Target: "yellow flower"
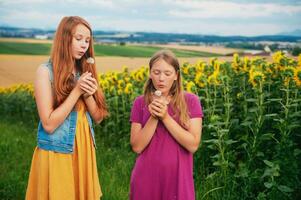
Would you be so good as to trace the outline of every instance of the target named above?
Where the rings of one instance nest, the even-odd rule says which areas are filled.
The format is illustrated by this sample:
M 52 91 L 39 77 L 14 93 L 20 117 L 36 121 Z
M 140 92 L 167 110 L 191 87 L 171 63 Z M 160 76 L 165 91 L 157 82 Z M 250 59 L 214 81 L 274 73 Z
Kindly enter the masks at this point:
M 104 89 L 105 90 L 109 88 L 110 85 L 108 79 L 107 78 L 103 80 L 100 80 L 100 84 L 103 90 Z
M 140 82 L 144 82 L 146 78 L 148 71 L 144 66 L 142 67 L 136 71 L 132 73 L 131 72 L 131 76 L 135 81 Z
M 124 88 L 125 84 L 124 80 L 118 80 L 118 87 L 119 89 Z
M 144 75 L 142 71 L 139 71 L 137 72 L 135 77 L 136 81 L 141 82 L 144 80 Z
M 187 76 L 188 72 L 188 65 L 184 65 L 183 64 L 182 69 L 183 74 L 186 74 Z
M 197 72 L 194 80 L 197 85 L 202 88 L 205 87 L 206 83 L 206 79 L 203 73 L 199 72 Z
M 111 79 L 109 79 L 112 84 L 113 84 L 117 83 L 118 79 L 117 73 L 116 72 L 112 72 L 108 74 L 108 77 Z
M 115 87 L 114 86 L 110 86 L 109 91 L 110 93 L 114 93 L 115 89 Z
M 219 71 L 214 71 L 213 74 L 212 74 L 209 76 L 207 81 L 209 84 L 218 85 L 220 84 L 220 81 L 218 79 Z
M 248 57 L 244 57 L 244 63 L 242 71 L 246 72 L 250 69 L 249 68 L 250 61 Z
M 237 73 L 239 72 L 240 59 L 238 54 L 236 52 L 233 56 L 233 61 L 231 65 L 232 69 Z
M 294 69 L 294 74 L 293 78 L 297 86 L 300 87 L 301 85 L 301 66 Z
M 195 82 L 189 81 L 186 86 L 186 90 L 189 92 L 194 93 L 196 91 L 196 87 L 194 83 Z
M 214 66 L 213 64 L 214 68 L 214 71 L 218 71 L 219 73 L 220 69 L 220 64 L 221 66 L 222 62 L 215 60 L 214 64 L 213 62 Z
M 293 77 L 294 75 L 295 68 L 290 66 L 289 66 L 287 67 L 286 67 L 284 71 L 284 75 L 289 77 Z
M 129 72 L 128 66 L 125 66 L 125 64 L 122 68 L 122 72 L 127 73 Z
M 284 53 L 280 51 L 278 51 L 272 55 L 272 57 L 275 63 L 280 64 L 281 61 L 284 57 Z
M 265 76 L 262 71 L 255 71 L 254 66 L 252 66 L 249 72 L 249 82 L 251 83 L 253 87 L 258 86 L 256 85 L 260 82 L 263 82 L 265 78 Z
M 126 95 L 127 94 L 131 94 L 133 91 L 133 85 L 131 83 L 127 83 L 124 91 Z
M 131 79 L 129 79 L 131 78 L 127 76 L 125 77 L 124 78 L 125 82 L 128 83 L 129 83 Z
M 289 77 L 285 77 L 284 80 L 284 85 L 287 86 L 289 85 L 291 78 Z
M 204 72 L 205 71 L 206 63 L 202 61 L 198 61 L 196 65 L 196 71 L 199 72 Z
M 273 74 L 273 70 L 272 65 L 267 65 L 265 70 L 266 74 L 270 74 L 269 75 Z
M 117 91 L 117 93 L 118 95 L 122 95 L 123 91 L 123 90 L 119 88 Z

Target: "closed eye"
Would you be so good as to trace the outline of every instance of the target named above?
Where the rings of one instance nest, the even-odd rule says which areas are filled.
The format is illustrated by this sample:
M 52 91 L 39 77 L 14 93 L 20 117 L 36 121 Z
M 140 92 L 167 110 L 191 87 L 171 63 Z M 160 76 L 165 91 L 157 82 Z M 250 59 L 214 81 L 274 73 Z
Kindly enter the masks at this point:
M 152 72 L 156 75 L 159 75 L 160 73 L 160 71 L 156 70 L 155 70 Z

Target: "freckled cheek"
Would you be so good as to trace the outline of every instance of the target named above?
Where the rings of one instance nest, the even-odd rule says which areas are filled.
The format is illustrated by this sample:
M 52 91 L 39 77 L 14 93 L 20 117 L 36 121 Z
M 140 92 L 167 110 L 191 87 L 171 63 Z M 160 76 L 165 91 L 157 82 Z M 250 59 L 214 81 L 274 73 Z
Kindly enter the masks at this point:
M 85 50 L 86 52 L 89 48 L 89 45 L 88 44 Z
M 171 88 L 171 87 L 173 83 L 173 81 L 171 80 L 169 80 L 168 83 L 169 88 Z

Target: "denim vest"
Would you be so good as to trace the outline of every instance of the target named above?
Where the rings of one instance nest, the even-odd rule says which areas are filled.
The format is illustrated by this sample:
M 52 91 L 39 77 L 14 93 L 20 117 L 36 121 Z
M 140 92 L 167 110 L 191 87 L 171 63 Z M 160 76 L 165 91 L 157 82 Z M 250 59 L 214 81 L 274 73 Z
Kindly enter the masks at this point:
M 52 134 L 47 133 L 44 129 L 40 119 L 38 126 L 37 141 L 38 139 L 38 147 L 45 150 L 57 152 L 62 153 L 73 153 L 73 151 L 76 129 L 77 115 L 77 111 L 73 109 L 61 125 L 56 128 Z M 92 125 L 92 120 L 90 115 L 87 111 L 86 114 L 88 122 L 90 128 L 90 132 L 92 136 L 94 146 L 96 147 L 94 132 Z M 53 85 L 53 75 L 52 64 L 49 60 L 47 63 L 42 64 L 42 66 L 47 67 L 49 71 L 50 80 L 52 85 Z

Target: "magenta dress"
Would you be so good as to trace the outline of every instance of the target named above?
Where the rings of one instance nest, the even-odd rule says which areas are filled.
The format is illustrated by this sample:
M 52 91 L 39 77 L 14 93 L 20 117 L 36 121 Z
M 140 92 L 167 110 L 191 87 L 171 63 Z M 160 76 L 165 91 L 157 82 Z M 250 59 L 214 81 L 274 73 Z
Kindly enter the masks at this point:
M 194 182 L 193 177 L 193 155 L 179 144 L 171 135 L 162 122 L 159 121 L 153 137 L 152 138 L 149 144 L 142 153 L 137 156 L 135 165 L 132 172 L 130 186 L 130 200 L 194 200 L 195 198 Z M 143 128 L 150 116 L 148 109 L 143 96 L 138 96 L 135 101 L 132 108 L 130 121 L 133 122 L 140 123 Z M 185 93 L 185 97 L 187 104 L 190 118 L 202 118 L 203 116 L 202 108 L 198 96 L 190 93 Z M 168 112 L 172 117 L 175 114 L 169 105 Z M 174 120 L 178 122 L 178 118 Z

